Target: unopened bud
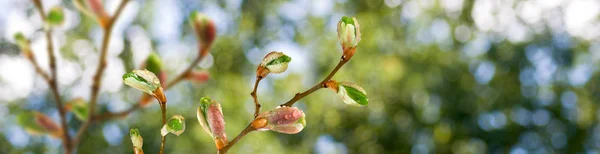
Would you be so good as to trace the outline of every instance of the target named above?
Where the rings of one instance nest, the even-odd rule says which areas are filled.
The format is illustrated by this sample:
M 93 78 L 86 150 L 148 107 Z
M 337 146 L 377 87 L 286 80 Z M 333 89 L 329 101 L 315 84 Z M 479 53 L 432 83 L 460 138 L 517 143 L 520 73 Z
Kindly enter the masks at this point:
M 225 131 L 225 120 L 223 119 L 222 108 L 218 102 L 207 97 L 200 98 L 200 105 L 197 110 L 197 115 L 198 121 L 203 129 L 214 139 L 217 147 L 219 149 L 225 146 L 228 142 Z
M 199 12 L 193 11 L 195 12 L 192 12 L 189 18 L 189 22 L 191 26 L 195 31 L 199 42 L 201 45 L 200 55 L 204 55 L 208 53 L 208 50 L 212 44 L 216 36 L 216 28 L 214 22 L 207 16 Z
M 164 136 L 168 134 L 169 133 L 171 133 L 177 136 L 178 136 L 184 132 L 186 128 L 185 121 L 184 117 L 180 115 L 175 115 L 169 119 L 166 124 L 162 127 L 161 131 L 161 135 Z
M 306 125 L 305 116 L 303 111 L 295 107 L 280 107 L 274 110 L 262 113 L 253 121 L 251 125 L 254 129 L 263 131 L 270 130 L 288 134 L 295 134 L 301 132 Z
M 339 22 L 338 23 L 337 32 L 338 30 L 338 40 L 339 38 L 341 44 L 344 51 L 344 57 L 348 59 L 352 57 L 357 46 L 361 39 L 361 36 L 360 27 L 356 18 L 355 17 L 351 17 L 343 16 Z
M 62 8 L 58 6 L 51 8 L 47 16 L 46 22 L 51 26 L 59 26 L 63 24 L 65 19 L 64 13 Z
M 287 70 L 288 66 L 288 65 L 291 61 L 291 57 L 288 56 L 280 52 L 273 51 L 268 54 L 264 57 L 262 62 L 260 64 L 257 69 L 257 76 L 264 77 L 265 77 L 270 73 L 275 73 L 277 74 L 282 73 Z

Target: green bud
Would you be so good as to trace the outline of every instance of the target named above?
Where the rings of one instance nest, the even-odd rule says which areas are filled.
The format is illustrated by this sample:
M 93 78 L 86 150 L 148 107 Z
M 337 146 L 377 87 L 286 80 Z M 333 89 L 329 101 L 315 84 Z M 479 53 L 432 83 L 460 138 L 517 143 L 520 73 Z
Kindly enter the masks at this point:
M 195 31 L 199 42 L 200 42 L 201 46 L 200 54 L 203 55 L 208 53 L 208 49 L 212 44 L 216 36 L 216 29 L 213 21 L 207 16 L 199 12 L 195 11 L 191 13 L 189 18 L 189 22 L 191 26 Z
M 185 120 L 183 116 L 179 115 L 175 115 L 169 119 L 166 124 L 162 127 L 161 131 L 161 135 L 164 136 L 165 136 L 169 133 L 171 133 L 177 136 L 178 136 L 184 132 L 186 127 L 185 124 Z
M 273 51 L 266 55 L 263 59 L 263 60 L 257 69 L 257 75 L 264 77 L 270 73 L 274 73 L 278 74 L 286 71 L 288 67 L 288 65 L 291 61 L 291 57 L 288 56 L 280 52 Z
M 47 19 L 47 23 L 51 26 L 58 26 L 63 24 L 64 22 L 64 17 L 65 19 L 64 13 L 62 8 L 58 6 L 51 8 L 48 14 Z
M 145 64 L 145 68 L 151 72 L 155 74 L 160 74 L 163 67 L 163 63 L 161 59 L 157 53 L 155 52 L 151 52 L 147 58 Z
M 137 128 L 132 128 L 134 129 L 130 129 L 130 138 L 134 147 L 140 149 L 142 149 L 143 143 L 143 139 Z
M 337 29 L 338 33 L 338 38 L 340 41 L 344 49 L 349 48 L 356 48 L 361 39 L 360 27 L 355 17 L 351 17 L 343 16 L 339 22 L 338 23 Z

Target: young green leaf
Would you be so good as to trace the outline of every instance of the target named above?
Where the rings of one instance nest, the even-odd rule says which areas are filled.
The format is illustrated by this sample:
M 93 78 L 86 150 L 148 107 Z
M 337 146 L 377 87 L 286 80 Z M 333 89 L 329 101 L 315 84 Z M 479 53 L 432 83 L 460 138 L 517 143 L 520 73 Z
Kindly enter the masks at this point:
M 303 111 L 295 107 L 280 107 L 274 110 L 262 113 L 252 122 L 252 128 L 263 131 L 269 130 L 276 131 L 281 133 L 290 134 L 294 134 L 298 133 L 303 130 L 306 125 L 305 115 Z
M 162 127 L 161 131 L 161 135 L 164 136 L 168 134 L 169 133 L 171 133 L 177 136 L 178 136 L 184 132 L 185 130 L 185 120 L 183 116 L 179 115 L 175 115 L 169 119 L 166 124 Z
M 332 81 L 328 83 L 327 82 L 328 87 L 336 92 L 341 99 L 342 99 L 344 103 L 351 105 L 359 106 L 363 106 L 368 105 L 368 100 L 366 91 L 361 87 L 353 83 L 347 82 L 338 82 Z

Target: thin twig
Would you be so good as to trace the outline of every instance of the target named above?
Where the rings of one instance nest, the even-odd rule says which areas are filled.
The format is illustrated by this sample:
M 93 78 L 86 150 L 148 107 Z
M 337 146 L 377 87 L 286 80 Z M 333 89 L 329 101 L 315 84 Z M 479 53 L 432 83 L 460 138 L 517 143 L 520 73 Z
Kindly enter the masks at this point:
M 107 60 L 106 59 L 107 55 L 108 45 L 110 41 L 110 37 L 112 32 L 112 28 L 116 22 L 119 16 L 122 12 L 126 3 L 130 0 L 122 0 L 117 9 L 115 13 L 110 19 L 104 30 L 103 39 L 101 49 L 100 58 L 99 62 L 98 67 L 93 78 L 93 81 L 91 93 L 91 97 L 89 107 L 89 111 L 88 118 L 82 125 L 78 131 L 72 145 L 76 145 L 80 140 L 83 134 L 87 129 L 93 120 L 93 117 L 97 101 L 98 94 L 100 89 L 102 76 L 107 64 Z
M 93 117 L 94 121 L 102 121 L 114 118 L 124 117 L 138 109 L 142 109 L 143 107 L 144 106 L 138 104 L 131 107 L 131 108 L 124 111 L 118 112 L 107 112 L 101 115 Z M 202 61 L 205 55 L 199 55 L 188 67 L 188 68 L 181 73 L 178 77 L 170 82 L 169 82 L 165 88 L 165 90 L 167 90 L 186 78 L 186 77 L 197 64 Z
M 164 103 L 160 103 L 161 110 L 162 116 L 162 123 L 163 121 L 162 125 L 165 125 L 166 123 L 166 104 L 167 106 L 166 102 L 162 102 Z M 160 135 L 162 136 L 161 139 L 161 144 L 159 154 L 163 154 L 164 152 L 164 148 L 166 141 L 166 136 L 168 135 Z
M 142 105 L 140 104 L 136 104 L 127 110 L 119 112 L 107 112 L 101 115 L 94 116 L 93 119 L 94 122 L 98 121 L 102 121 L 114 118 L 121 118 L 126 116 L 138 109 L 142 108 Z
M 259 84 L 259 82 L 264 78 L 261 76 L 257 76 L 256 81 L 254 85 L 253 91 L 251 93 L 251 97 L 252 95 L 255 105 L 255 110 L 254 117 L 255 119 L 258 115 L 259 114 L 261 105 L 258 100 L 256 92 L 257 92 L 257 88 Z
M 63 106 L 58 89 L 57 80 L 56 62 L 53 49 L 52 34 L 51 28 L 49 26 L 46 30 L 47 50 L 49 58 L 50 69 L 50 73 L 51 77 L 49 78 L 47 74 L 43 74 L 42 71 L 38 71 L 44 77 L 48 83 L 53 95 L 55 99 L 55 103 L 58 109 L 59 113 L 60 121 L 63 132 L 63 148 L 65 149 L 65 153 L 70 154 L 72 150 L 71 145 L 71 138 L 68 132 L 69 128 L 68 128 L 65 115 L 66 113 L 65 109 Z M 40 14 L 42 20 L 44 23 L 47 19 L 46 15 L 44 11 L 43 6 L 39 0 L 32 0 Z M 37 71 L 39 67 L 37 63 L 33 57 L 29 58 L 36 68 Z
M 185 70 L 174 79 L 172 81 L 168 82 L 166 88 L 164 89 L 168 89 L 171 87 L 175 85 L 187 77 L 192 70 L 202 61 L 207 54 L 201 54 L 196 57 L 196 58 Z M 210 48 L 198 48 L 201 50 L 207 50 Z M 198 53 L 207 53 L 209 52 L 204 52 L 202 51 Z
M 350 60 L 348 59 L 344 59 L 344 57 L 342 57 L 337 65 L 329 74 L 326 78 L 308 90 L 304 92 L 300 93 L 297 93 L 292 99 L 285 103 L 280 105 L 281 107 L 286 106 L 290 107 L 296 102 L 306 96 L 322 88 L 326 88 L 326 84 L 325 83 L 331 80 L 331 79 L 344 64 Z
M 50 76 L 42 69 L 41 68 L 37 62 L 36 58 L 35 60 L 35 55 L 30 51 L 29 50 L 29 55 L 25 55 L 28 56 L 27 58 L 32 64 L 36 72 L 37 73 L 41 75 L 44 79 L 44 80 L 48 82 L 50 80 L 51 80 Z
M 346 56 L 342 56 L 339 62 L 336 66 L 329 74 L 325 79 L 306 91 L 301 93 L 297 93 L 292 99 L 285 103 L 280 105 L 281 107 L 286 106 L 291 107 L 294 103 L 308 95 L 322 88 L 326 88 L 326 84 L 325 83 L 331 80 L 331 79 L 343 65 L 349 61 L 351 59 L 344 57 Z M 219 154 L 224 154 L 243 137 L 248 133 L 254 130 L 251 126 L 251 124 L 250 124 L 241 132 L 237 135 L 235 139 L 231 141 L 228 145 L 218 151 Z M 256 91 L 256 88 L 260 79 L 257 78 L 253 92 L 254 91 Z M 255 102 L 259 102 L 256 99 L 255 94 L 252 96 L 255 98 Z M 259 107 L 260 106 L 257 106 L 257 112 Z M 351 49 L 349 50 L 353 50 L 355 49 Z
M 256 129 L 252 128 L 251 124 L 250 124 L 241 132 L 227 145 L 221 149 L 218 150 L 218 154 L 224 154 L 234 145 L 242 138 L 250 132 L 254 131 Z

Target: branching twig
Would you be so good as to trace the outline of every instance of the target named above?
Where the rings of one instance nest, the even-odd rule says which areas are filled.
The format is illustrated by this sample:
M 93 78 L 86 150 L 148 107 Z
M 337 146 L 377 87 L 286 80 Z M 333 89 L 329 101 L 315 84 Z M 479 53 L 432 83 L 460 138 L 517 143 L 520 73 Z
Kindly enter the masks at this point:
M 254 131 L 255 129 L 252 128 L 251 124 L 250 124 L 232 140 L 229 144 L 222 148 L 223 149 L 218 150 L 218 154 L 224 154 L 234 145 L 242 138 L 250 132 Z
M 29 55 L 26 55 L 28 60 L 30 61 L 34 68 L 36 72 L 42 76 L 46 82 L 50 82 L 48 81 L 52 80 L 48 74 L 42 69 L 41 68 L 37 62 L 36 58 L 35 60 L 35 55 L 29 51 L 30 52 Z
M 126 116 L 136 110 L 144 108 L 143 107 L 143 106 L 139 104 L 137 104 L 128 109 L 124 111 L 118 112 L 107 112 L 101 115 L 95 116 L 94 116 L 93 120 L 96 121 L 102 121 L 114 118 L 118 118 Z M 167 85 L 164 90 L 167 90 L 186 78 L 186 77 L 193 69 L 196 66 L 201 62 L 206 55 L 207 54 L 201 54 L 197 56 L 197 57 L 188 67 L 188 68 L 178 75 L 175 79 L 170 82 L 169 81 Z M 204 52 L 199 52 L 202 53 Z M 145 97 L 147 96 L 142 96 Z
M 122 12 L 126 3 L 130 0 L 122 0 L 117 9 L 115 13 L 109 20 L 104 30 L 103 39 L 101 49 L 100 58 L 97 69 L 93 78 L 93 82 L 92 86 L 90 103 L 89 106 L 89 110 L 88 119 L 82 125 L 78 131 L 72 145 L 76 145 L 80 140 L 83 134 L 87 129 L 93 120 L 93 117 L 97 101 L 98 94 L 100 89 L 102 76 L 107 64 L 106 56 L 107 56 L 108 45 L 110 41 L 110 37 L 112 32 L 112 29 L 117 20 L 119 16 Z
M 331 80 L 331 79 L 337 72 L 349 59 L 344 59 L 346 58 L 342 57 L 337 65 L 329 74 L 326 78 L 319 83 L 314 86 L 308 90 L 304 92 L 300 93 L 297 93 L 292 99 L 285 103 L 280 105 L 281 106 L 286 106 L 290 107 L 296 102 L 306 96 L 322 88 L 326 88 L 326 84 L 325 83 Z
M 68 132 L 68 128 L 65 115 L 66 113 L 65 109 L 63 106 L 58 89 L 57 81 L 56 62 L 53 50 L 52 33 L 51 29 L 49 26 L 46 30 L 47 50 L 49 58 L 50 69 L 50 73 L 51 77 L 48 77 L 48 74 L 42 72 L 33 56 L 29 57 L 30 61 L 34 64 L 36 71 L 44 77 L 48 83 L 53 95 L 55 99 L 56 107 L 58 108 L 61 126 L 63 131 L 62 133 L 63 137 L 63 146 L 65 150 L 65 153 L 70 154 L 72 149 L 71 146 L 71 138 Z M 42 21 L 45 22 L 47 18 L 40 0 L 32 0 L 40 14 Z
M 327 86 L 325 83 L 331 80 L 331 79 L 338 71 L 342 66 L 350 60 L 350 57 L 348 57 L 342 56 L 339 62 L 336 66 L 329 74 L 326 78 L 308 90 L 301 93 L 297 93 L 292 99 L 285 103 L 280 105 L 281 107 L 286 106 L 290 107 L 296 102 L 301 99 L 322 88 L 326 88 Z M 231 141 L 228 145 L 218 151 L 219 154 L 223 154 L 225 153 L 242 138 L 248 133 L 255 130 L 255 129 L 252 128 L 251 124 L 250 124 L 241 132 L 237 135 L 235 139 Z M 259 112 L 260 104 L 258 104 L 258 101 L 255 93 L 259 82 L 262 78 L 258 77 L 255 84 L 253 92 L 251 94 L 255 100 L 255 104 L 257 104 L 255 114 L 255 119 L 258 112 Z M 345 50 L 355 50 L 355 48 L 349 48 Z
M 255 119 L 258 115 L 259 114 L 261 105 L 258 100 L 256 92 L 257 92 L 257 88 L 259 84 L 259 83 L 263 78 L 263 77 L 259 75 L 260 76 L 257 76 L 255 84 L 252 93 L 251 91 L 251 96 L 253 97 L 255 105 L 255 110 L 254 117 Z
M 128 115 L 134 111 L 143 107 L 142 106 L 141 104 L 136 104 L 127 110 L 119 112 L 107 112 L 101 115 L 94 116 L 93 119 L 94 122 L 98 121 L 102 121 L 114 118 L 120 118 L 124 117 Z
M 207 54 L 209 52 L 203 51 L 202 51 L 198 53 L 200 53 L 192 63 L 180 74 L 166 85 L 165 89 L 169 89 L 171 87 L 175 85 L 187 77 L 192 70 L 202 61 Z M 199 48 L 199 50 L 207 50 L 210 48 Z M 200 54 L 202 53 L 207 53 L 205 54 Z

